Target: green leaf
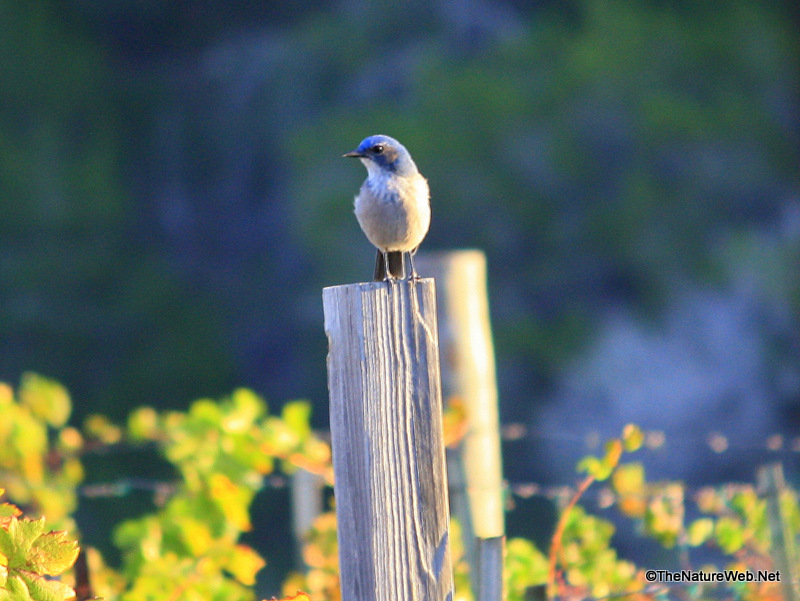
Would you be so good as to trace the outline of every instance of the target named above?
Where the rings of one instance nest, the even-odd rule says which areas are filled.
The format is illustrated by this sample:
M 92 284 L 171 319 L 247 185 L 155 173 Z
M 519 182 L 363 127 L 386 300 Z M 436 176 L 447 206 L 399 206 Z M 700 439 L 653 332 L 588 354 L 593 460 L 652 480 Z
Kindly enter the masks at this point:
M 230 554 L 228 563 L 226 562 L 225 569 L 229 572 L 241 583 L 248 586 L 253 586 L 256 581 L 256 574 L 267 564 L 257 552 L 248 546 L 240 545 L 236 545 Z
M 687 531 L 687 537 L 689 545 L 694 546 L 699 546 L 706 542 L 713 534 L 714 530 L 714 523 L 712 519 L 708 518 L 700 518 L 691 523 Z
M 6 589 L 8 593 L 7 599 L 10 601 L 33 601 L 26 583 L 20 576 L 15 574 L 10 576 L 9 577 L 6 583 Z
M 159 419 L 158 414 L 152 407 L 144 406 L 137 409 L 130 413 L 128 420 L 128 435 L 134 440 L 150 440 L 155 439 L 159 432 Z
M 546 583 L 548 571 L 548 558 L 528 540 L 519 538 L 513 538 L 508 540 L 506 547 L 506 576 L 508 587 L 521 594 L 529 587 Z
M 630 495 L 635 494 L 644 496 L 645 478 L 644 467 L 640 462 L 620 464 L 614 472 L 612 480 L 612 485 L 617 494 L 622 495 Z
M 614 438 L 606 442 L 605 447 L 606 452 L 603 461 L 610 470 L 613 470 L 618 464 L 623 451 L 623 443 L 618 439 Z
M 195 422 L 210 425 L 215 427 L 219 427 L 222 414 L 220 407 L 216 402 L 210 399 L 200 399 L 193 402 L 190 407 L 189 414 L 190 418 Z
M 731 554 L 741 549 L 744 544 L 744 530 L 743 526 L 737 518 L 722 517 L 717 520 L 715 531 L 715 538 L 722 551 L 728 554 Z
M 29 552 L 35 541 L 44 531 L 45 525 L 45 518 L 37 520 L 11 518 L 9 522 L 5 528 L 0 528 L 0 552 L 8 558 L 8 568 L 10 569 L 26 567 Z
M 25 571 L 21 571 L 20 576 L 27 585 L 30 596 L 30 598 L 36 601 L 64 601 L 67 599 L 74 598 L 75 592 L 72 588 L 58 581 L 46 579 L 42 576 L 33 572 Z
M 230 431 L 244 431 L 250 427 L 255 421 L 266 413 L 267 409 L 266 403 L 252 390 L 244 388 L 240 388 L 235 390 L 231 396 L 231 402 L 233 406 L 233 410 L 228 409 L 228 415 L 226 421 L 226 428 Z
M 628 424 L 623 428 L 622 439 L 623 444 L 626 452 L 633 452 L 641 448 L 644 441 L 644 432 L 636 424 Z
M 613 469 L 607 462 L 594 456 L 586 456 L 578 463 L 577 470 L 582 471 L 600 481 L 607 479 L 610 475 Z
M 603 469 L 603 465 L 600 459 L 594 456 L 586 456 L 580 460 L 576 467 L 577 471 L 587 473 L 585 474 L 594 476 Z
M 71 402 L 67 390 L 58 382 L 33 373 L 29 372 L 22 375 L 18 396 L 21 404 L 28 407 L 32 413 L 52 426 L 58 428 L 65 424 L 71 413 Z
M 17 517 L 21 515 L 21 510 L 16 506 L 10 503 L 0 503 L 0 523 L 2 523 L 2 518 Z
M 79 553 L 79 549 L 77 541 L 69 539 L 66 531 L 52 531 L 38 537 L 33 544 L 28 564 L 31 568 L 38 573 L 54 576 L 59 575 L 73 565 Z
M 294 401 L 286 404 L 282 410 L 282 417 L 287 426 L 296 433 L 301 440 L 305 440 L 311 433 L 311 429 L 309 421 L 311 413 L 311 407 L 309 403 L 305 401 Z

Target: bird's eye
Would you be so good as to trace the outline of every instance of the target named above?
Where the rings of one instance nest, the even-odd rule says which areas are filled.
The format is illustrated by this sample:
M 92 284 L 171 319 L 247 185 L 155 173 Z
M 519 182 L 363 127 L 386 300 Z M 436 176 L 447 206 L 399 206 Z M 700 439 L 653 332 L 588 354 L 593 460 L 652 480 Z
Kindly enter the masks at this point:
M 370 150 L 375 154 L 382 154 L 384 151 L 384 146 L 379 144 L 373 146 Z

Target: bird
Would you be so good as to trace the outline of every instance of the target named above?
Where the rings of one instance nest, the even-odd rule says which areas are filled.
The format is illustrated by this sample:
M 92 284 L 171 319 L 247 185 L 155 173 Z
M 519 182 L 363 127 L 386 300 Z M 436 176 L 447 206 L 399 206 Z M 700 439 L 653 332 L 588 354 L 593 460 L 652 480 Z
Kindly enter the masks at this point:
M 374 277 L 375 281 L 405 279 L 404 254 L 408 256 L 411 280 L 419 278 L 413 263 L 413 256 L 429 230 L 431 216 L 429 187 L 426 178 L 422 176 L 407 149 L 395 139 L 386 135 L 371 135 L 364 139 L 355 150 L 345 153 L 344 157 L 360 159 L 367 169 L 367 176 L 355 198 L 354 205 L 356 217 L 361 228 L 370 242 L 378 249 Z

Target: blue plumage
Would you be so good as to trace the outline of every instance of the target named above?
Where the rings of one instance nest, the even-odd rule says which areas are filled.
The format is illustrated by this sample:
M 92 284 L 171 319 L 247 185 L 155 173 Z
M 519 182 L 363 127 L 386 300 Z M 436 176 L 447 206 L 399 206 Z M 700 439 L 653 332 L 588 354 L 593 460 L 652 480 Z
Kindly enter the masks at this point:
M 413 263 L 413 255 L 427 233 L 430 222 L 429 188 L 426 180 L 419 172 L 410 154 L 402 144 L 390 136 L 382 135 L 373 135 L 364 139 L 355 150 L 345 153 L 345 157 L 359 158 L 367 169 L 368 175 L 355 199 L 355 214 L 364 233 L 379 252 L 376 268 L 376 279 L 404 278 L 403 254 L 407 253 L 411 267 L 411 278 L 418 278 Z

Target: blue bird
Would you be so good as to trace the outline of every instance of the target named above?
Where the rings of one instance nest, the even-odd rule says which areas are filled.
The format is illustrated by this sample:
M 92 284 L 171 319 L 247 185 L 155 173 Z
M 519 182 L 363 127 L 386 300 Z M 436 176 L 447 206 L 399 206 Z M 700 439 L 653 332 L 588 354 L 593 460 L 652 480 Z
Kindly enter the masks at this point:
M 372 135 L 363 140 L 356 149 L 343 155 L 360 159 L 367 169 L 367 177 L 355 198 L 355 214 L 362 229 L 371 243 L 378 249 L 374 280 L 399 279 L 405 278 L 404 253 L 408 254 L 411 271 L 410 278 L 418 279 L 413 263 L 413 256 L 429 229 L 431 215 L 427 180 L 420 174 L 411 156 L 404 146 L 393 138 L 383 135 Z

